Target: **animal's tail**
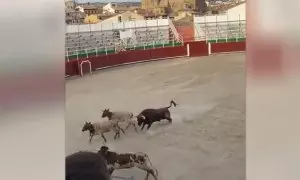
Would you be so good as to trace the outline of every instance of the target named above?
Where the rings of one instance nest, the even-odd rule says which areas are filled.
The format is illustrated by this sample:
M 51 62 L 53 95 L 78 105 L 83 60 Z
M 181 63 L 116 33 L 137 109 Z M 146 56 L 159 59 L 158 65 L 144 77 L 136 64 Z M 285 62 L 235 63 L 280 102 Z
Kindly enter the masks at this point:
M 170 106 L 168 106 L 168 108 L 172 107 L 172 104 L 175 108 L 178 104 L 173 100 L 170 101 Z

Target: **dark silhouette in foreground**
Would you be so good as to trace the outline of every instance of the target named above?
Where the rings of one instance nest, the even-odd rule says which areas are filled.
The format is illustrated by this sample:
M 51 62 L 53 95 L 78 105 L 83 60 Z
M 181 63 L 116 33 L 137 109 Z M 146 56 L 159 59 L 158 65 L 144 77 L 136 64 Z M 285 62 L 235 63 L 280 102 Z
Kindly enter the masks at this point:
M 65 160 L 66 160 L 66 172 L 65 174 L 66 180 L 110 180 L 110 175 L 108 171 L 106 162 L 103 157 L 96 153 L 90 152 L 78 152 L 71 155 L 67 156 Z

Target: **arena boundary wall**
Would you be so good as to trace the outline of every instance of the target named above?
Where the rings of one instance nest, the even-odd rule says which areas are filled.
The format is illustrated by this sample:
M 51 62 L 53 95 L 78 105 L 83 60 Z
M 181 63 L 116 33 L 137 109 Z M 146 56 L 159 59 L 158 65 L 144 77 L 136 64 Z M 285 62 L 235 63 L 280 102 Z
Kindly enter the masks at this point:
M 144 50 L 136 50 L 121 52 L 117 54 L 102 55 L 88 58 L 84 58 L 77 60 L 66 62 L 66 67 L 65 72 L 66 77 L 75 76 L 87 74 L 99 70 L 119 66 L 145 62 L 163 60 L 172 58 L 187 57 L 192 57 L 207 56 L 216 54 L 220 53 L 243 52 L 246 50 L 246 42 L 234 42 L 212 43 L 208 43 L 204 41 L 197 41 L 193 42 L 187 42 L 182 46 L 168 47 L 152 49 Z

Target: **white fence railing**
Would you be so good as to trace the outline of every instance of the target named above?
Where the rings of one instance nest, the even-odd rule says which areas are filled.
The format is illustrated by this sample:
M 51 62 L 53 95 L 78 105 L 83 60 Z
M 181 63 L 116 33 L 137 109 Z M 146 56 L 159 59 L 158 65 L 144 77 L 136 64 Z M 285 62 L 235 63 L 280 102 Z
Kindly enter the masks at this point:
M 223 15 L 217 15 L 201 16 L 194 16 L 194 23 L 202 23 L 219 22 L 236 21 L 246 21 L 246 17 L 245 14 L 235 14 L 233 15 L 225 14 Z
M 157 19 L 153 20 L 142 20 L 130 21 L 115 23 L 116 22 L 110 23 L 104 23 L 92 24 L 72 25 L 66 25 L 66 33 L 76 33 L 81 32 L 100 31 L 119 30 L 131 29 L 136 28 L 145 28 L 163 26 L 169 26 L 169 20 L 167 19 Z
M 182 35 L 179 34 L 174 25 L 171 19 L 167 19 L 169 20 L 169 26 L 177 41 L 179 42 L 183 42 L 183 38 Z
M 194 22 L 194 32 L 195 40 L 207 40 L 205 41 L 224 39 L 222 40 L 239 39 L 246 38 L 246 20 L 242 20 L 238 18 L 239 19 L 235 20 L 234 21 L 232 17 L 230 20 L 228 16 L 222 16 L 222 18 L 208 19 L 210 18 L 206 19 L 205 17 L 201 17 L 201 21 Z

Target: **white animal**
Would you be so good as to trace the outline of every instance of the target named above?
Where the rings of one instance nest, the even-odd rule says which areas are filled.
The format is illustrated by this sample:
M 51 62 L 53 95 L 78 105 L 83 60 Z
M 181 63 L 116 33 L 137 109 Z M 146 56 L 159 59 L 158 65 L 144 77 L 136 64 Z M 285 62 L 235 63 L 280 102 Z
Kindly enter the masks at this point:
M 137 122 L 136 118 L 132 115 L 134 114 L 130 112 L 112 112 L 108 109 L 104 109 L 106 110 L 103 110 L 102 118 L 103 118 L 107 117 L 110 121 L 114 121 L 118 124 L 120 122 L 125 122 L 127 125 L 125 129 L 126 131 L 132 125 L 137 133 L 136 121 Z M 121 127 L 121 129 L 124 134 L 124 131 Z
M 85 122 L 85 123 L 82 129 L 82 132 L 87 131 L 91 132 L 90 133 L 90 137 L 89 142 L 91 143 L 92 138 L 96 135 L 101 135 L 105 142 L 107 142 L 106 137 L 105 139 L 104 133 L 111 132 L 109 131 L 114 131 L 115 133 L 114 139 L 116 139 L 117 135 L 120 139 L 120 129 L 121 129 L 115 121 L 104 121 L 102 122 L 97 122 L 93 123 L 89 122 Z

